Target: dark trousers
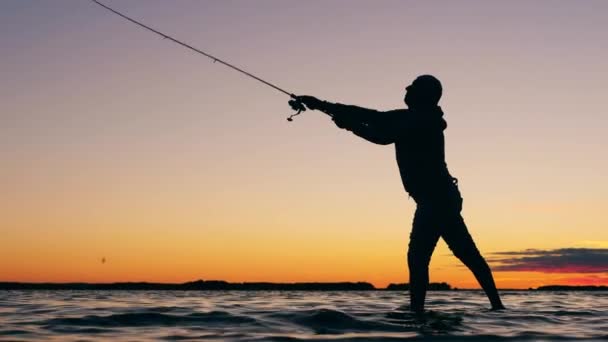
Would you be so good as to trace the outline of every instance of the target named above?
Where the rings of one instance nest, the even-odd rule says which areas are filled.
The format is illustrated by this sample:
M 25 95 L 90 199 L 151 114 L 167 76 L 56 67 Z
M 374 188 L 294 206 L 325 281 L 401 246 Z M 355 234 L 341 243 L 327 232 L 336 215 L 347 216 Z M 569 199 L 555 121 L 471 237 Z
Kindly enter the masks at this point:
M 426 292 L 429 280 L 428 269 L 432 254 L 439 238 L 443 238 L 455 256 L 471 270 L 491 301 L 493 307 L 502 307 L 490 269 L 488 265 L 477 248 L 471 236 L 461 215 L 462 205 L 462 198 L 456 186 L 440 195 L 436 195 L 424 200 L 417 200 L 417 207 L 410 236 L 408 255 L 408 263 L 410 274 L 410 294 L 411 310 L 418 312 L 423 311 Z

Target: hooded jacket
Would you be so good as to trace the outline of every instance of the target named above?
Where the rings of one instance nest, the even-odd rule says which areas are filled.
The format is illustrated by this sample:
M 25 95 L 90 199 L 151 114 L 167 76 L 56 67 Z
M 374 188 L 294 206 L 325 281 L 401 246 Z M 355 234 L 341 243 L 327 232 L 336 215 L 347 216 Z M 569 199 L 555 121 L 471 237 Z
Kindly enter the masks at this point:
M 443 131 L 447 128 L 447 124 L 443 117 L 443 110 L 438 106 L 425 110 L 401 109 L 383 112 L 364 108 L 333 103 L 326 103 L 321 110 L 332 115 L 338 125 L 371 142 L 382 145 L 395 144 L 396 158 L 404 188 L 417 202 L 432 201 L 442 196 L 455 187 L 455 179 L 449 173 L 445 159 L 445 141 Z

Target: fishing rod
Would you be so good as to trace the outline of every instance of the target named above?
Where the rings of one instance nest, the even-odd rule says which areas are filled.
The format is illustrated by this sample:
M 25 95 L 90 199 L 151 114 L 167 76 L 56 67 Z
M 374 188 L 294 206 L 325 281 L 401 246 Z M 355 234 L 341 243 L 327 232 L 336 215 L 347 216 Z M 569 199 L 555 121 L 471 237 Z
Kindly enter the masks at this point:
M 213 60 L 214 63 L 218 62 L 228 67 L 254 79 L 274 89 L 291 97 L 291 100 L 288 102 L 292 109 L 298 111 L 290 116 L 286 119 L 291 122 L 293 117 L 306 110 L 306 108 L 296 95 L 281 88 L 250 73 L 223 60 L 190 45 L 150 27 L 125 15 L 102 3 L 96 0 L 90 0 L 105 9 L 145 29 L 163 37 L 164 39 L 168 39 L 175 43 L 180 45 Z

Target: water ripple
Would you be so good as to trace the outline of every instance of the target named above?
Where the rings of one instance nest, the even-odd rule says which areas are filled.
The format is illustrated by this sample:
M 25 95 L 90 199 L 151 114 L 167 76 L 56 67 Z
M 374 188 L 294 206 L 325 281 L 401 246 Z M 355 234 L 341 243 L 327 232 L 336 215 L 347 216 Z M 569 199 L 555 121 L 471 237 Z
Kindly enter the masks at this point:
M 408 312 L 407 293 L 379 291 L 360 292 L 228 291 L 209 292 L 187 291 L 0 291 L 0 340 L 36 341 L 43 340 L 175 340 L 297 341 L 344 341 L 422 339 L 486 341 L 491 340 L 606 340 L 608 336 L 608 297 L 604 292 L 507 292 L 502 295 L 509 310 L 501 312 L 489 311 L 486 297 L 479 291 L 429 292 L 428 297 L 428 312 L 420 317 Z

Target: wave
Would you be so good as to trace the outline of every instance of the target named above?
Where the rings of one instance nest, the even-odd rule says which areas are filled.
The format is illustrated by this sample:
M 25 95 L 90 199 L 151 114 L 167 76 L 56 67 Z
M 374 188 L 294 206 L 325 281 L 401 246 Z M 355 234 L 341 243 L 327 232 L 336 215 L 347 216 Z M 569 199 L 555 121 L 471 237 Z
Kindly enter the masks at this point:
M 259 341 L 362 341 L 366 340 L 395 341 L 405 339 L 436 339 L 448 341 L 587 340 L 608 340 L 608 295 L 601 293 L 572 293 L 567 296 L 552 293 L 504 294 L 504 300 L 509 310 L 498 312 L 489 310 L 487 299 L 482 292 L 437 292 L 429 294 L 428 311 L 423 315 L 416 315 L 409 311 L 408 298 L 401 293 L 373 292 L 348 293 L 304 292 L 209 292 L 176 293 L 167 291 L 127 292 L 105 292 L 35 291 L 0 291 L 0 340 L 40 341 L 44 340 L 214 340 Z
M 357 317 L 338 310 L 324 308 L 319 309 L 306 310 L 291 312 L 270 314 L 268 317 L 281 320 L 284 323 L 289 323 L 313 330 L 316 334 L 338 334 L 350 332 L 414 332 L 422 330 L 433 331 L 450 331 L 457 330 L 462 321 L 462 317 L 458 315 L 444 314 L 440 314 L 432 311 L 428 312 L 421 316 L 415 315 L 408 311 L 394 311 L 386 313 L 383 318 L 375 315 L 369 318 Z
M 294 323 L 311 329 L 320 334 L 334 334 L 349 331 L 404 331 L 404 327 L 394 324 L 357 318 L 341 311 L 329 309 L 317 309 L 315 310 L 308 310 L 291 314 L 290 320 Z
M 210 311 L 212 312 L 193 313 L 182 315 L 153 312 L 142 312 L 115 314 L 104 316 L 94 315 L 90 315 L 82 317 L 71 317 L 50 319 L 42 322 L 42 325 L 51 326 L 77 326 L 114 327 L 130 327 L 153 326 L 201 325 L 208 324 L 258 324 L 257 320 L 251 317 L 235 315 L 221 311 Z

